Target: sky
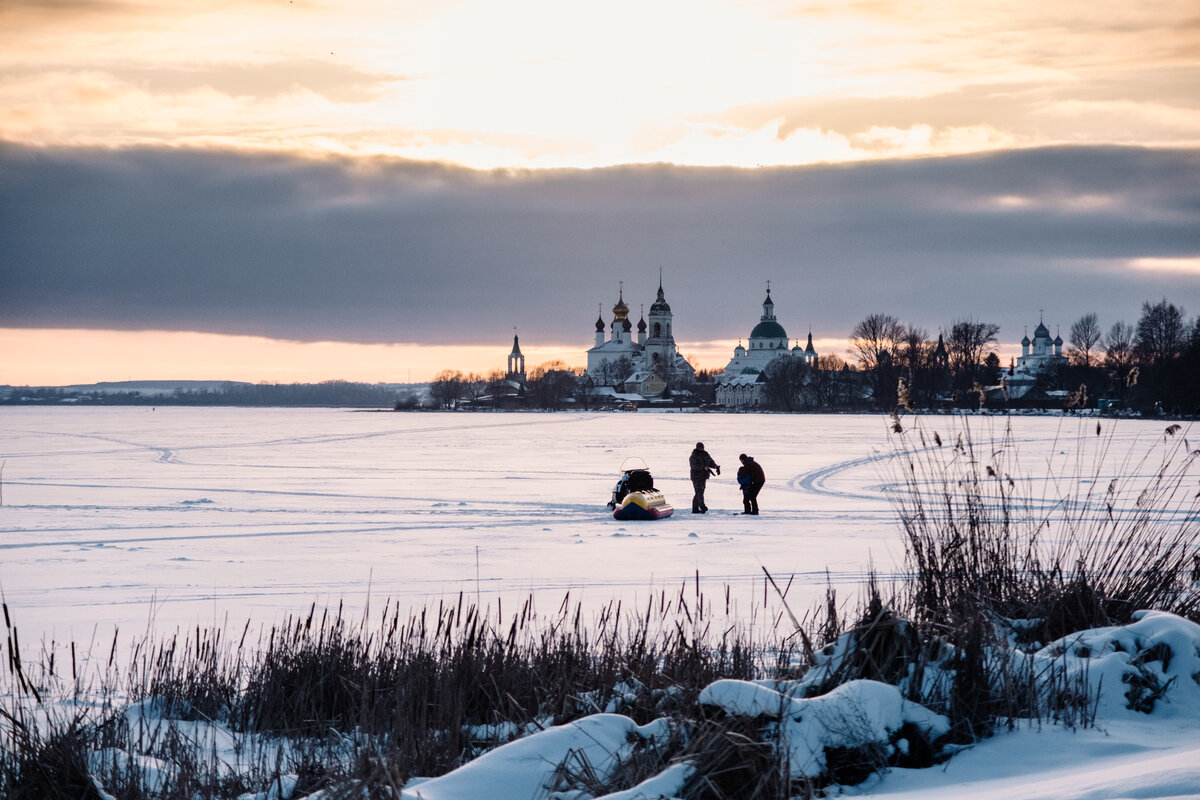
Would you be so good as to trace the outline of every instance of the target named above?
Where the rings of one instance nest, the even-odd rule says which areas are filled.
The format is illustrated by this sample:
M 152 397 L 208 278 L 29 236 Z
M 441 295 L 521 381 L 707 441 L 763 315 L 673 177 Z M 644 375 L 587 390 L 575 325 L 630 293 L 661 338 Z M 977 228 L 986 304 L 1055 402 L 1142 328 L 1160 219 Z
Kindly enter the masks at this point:
M 1192 0 L 1153 2 L 813 2 L 704 0 L 640 2 L 239 2 L 190 3 L 87 0 L 5 0 L 0 18 L 0 384 L 60 384 L 119 379 L 173 379 L 421 381 L 448 367 L 480 372 L 503 367 L 516 332 L 530 366 L 554 359 L 581 366 L 599 313 L 609 322 L 619 291 L 635 315 L 654 301 L 660 273 L 680 349 L 703 367 L 721 367 L 758 320 L 767 282 L 788 336 L 844 356 L 848 331 L 868 313 L 889 313 L 932 334 L 964 317 L 997 323 L 1004 355 L 1041 320 L 1064 336 L 1082 314 L 1135 323 L 1143 302 L 1169 299 L 1190 317 L 1200 311 L 1200 10 Z

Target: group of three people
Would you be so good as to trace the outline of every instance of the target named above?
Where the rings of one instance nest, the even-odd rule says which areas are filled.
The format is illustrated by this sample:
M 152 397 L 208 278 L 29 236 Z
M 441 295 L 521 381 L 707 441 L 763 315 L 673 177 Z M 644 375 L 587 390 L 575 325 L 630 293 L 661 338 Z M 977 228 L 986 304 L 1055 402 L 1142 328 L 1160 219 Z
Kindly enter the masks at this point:
M 697 442 L 689 460 L 690 475 L 694 489 L 692 504 L 692 513 L 705 513 L 708 509 L 704 497 L 707 479 L 712 474 L 720 475 L 720 467 L 706 450 L 702 442 Z M 765 483 L 765 477 L 762 467 L 750 456 L 743 454 L 738 455 L 742 465 L 737 472 L 737 480 L 743 494 L 744 514 L 757 515 L 759 510 L 757 499 L 759 492 Z

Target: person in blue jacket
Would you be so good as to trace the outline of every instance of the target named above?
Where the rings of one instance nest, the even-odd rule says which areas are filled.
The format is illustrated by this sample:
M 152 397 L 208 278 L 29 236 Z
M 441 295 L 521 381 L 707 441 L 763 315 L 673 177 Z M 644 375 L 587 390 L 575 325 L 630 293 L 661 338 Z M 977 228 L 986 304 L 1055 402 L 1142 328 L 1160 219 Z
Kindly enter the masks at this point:
M 765 475 L 761 466 L 750 456 L 743 453 L 738 456 L 742 464 L 737 473 L 737 479 L 743 494 L 744 515 L 759 515 L 759 509 L 757 498 L 761 489 L 765 484 Z

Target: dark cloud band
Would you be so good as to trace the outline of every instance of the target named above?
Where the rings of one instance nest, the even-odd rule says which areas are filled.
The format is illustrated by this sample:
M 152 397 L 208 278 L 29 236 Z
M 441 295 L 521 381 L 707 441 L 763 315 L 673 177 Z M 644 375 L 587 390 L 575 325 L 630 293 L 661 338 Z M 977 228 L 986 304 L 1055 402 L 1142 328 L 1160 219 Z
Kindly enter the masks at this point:
M 1043 307 L 1048 318 L 1065 326 L 1084 312 L 1096 311 L 1104 322 L 1135 319 L 1142 300 L 1167 296 L 1190 313 L 1200 311 L 1200 276 L 1128 270 L 1122 264 L 1134 258 L 1200 258 L 1200 151 L 1086 147 L 1027 150 L 992 155 L 760 170 L 686 168 L 658 165 L 586 170 L 480 172 L 427 163 L 298 158 L 181 150 L 46 150 L 0 146 L 0 318 L 4 327 L 77 327 L 198 330 L 305 340 L 477 342 L 503 338 L 517 324 L 526 340 L 590 342 L 598 302 L 611 306 L 620 280 L 632 309 L 652 299 L 661 266 L 681 339 L 696 340 L 743 337 L 756 320 L 764 282 L 770 278 L 780 314 L 793 336 L 843 334 L 867 313 L 886 312 L 931 328 L 968 315 L 1001 323 L 1002 338 L 1015 340 Z

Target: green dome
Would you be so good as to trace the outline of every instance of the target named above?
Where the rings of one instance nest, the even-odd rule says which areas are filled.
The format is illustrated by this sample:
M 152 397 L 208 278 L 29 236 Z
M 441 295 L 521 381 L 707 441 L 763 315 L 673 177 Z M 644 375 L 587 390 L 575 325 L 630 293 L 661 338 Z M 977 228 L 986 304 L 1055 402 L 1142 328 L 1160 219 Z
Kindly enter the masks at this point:
M 755 326 L 750 335 L 750 339 L 787 339 L 786 331 L 776 320 L 770 319 L 768 320 L 763 320 Z

